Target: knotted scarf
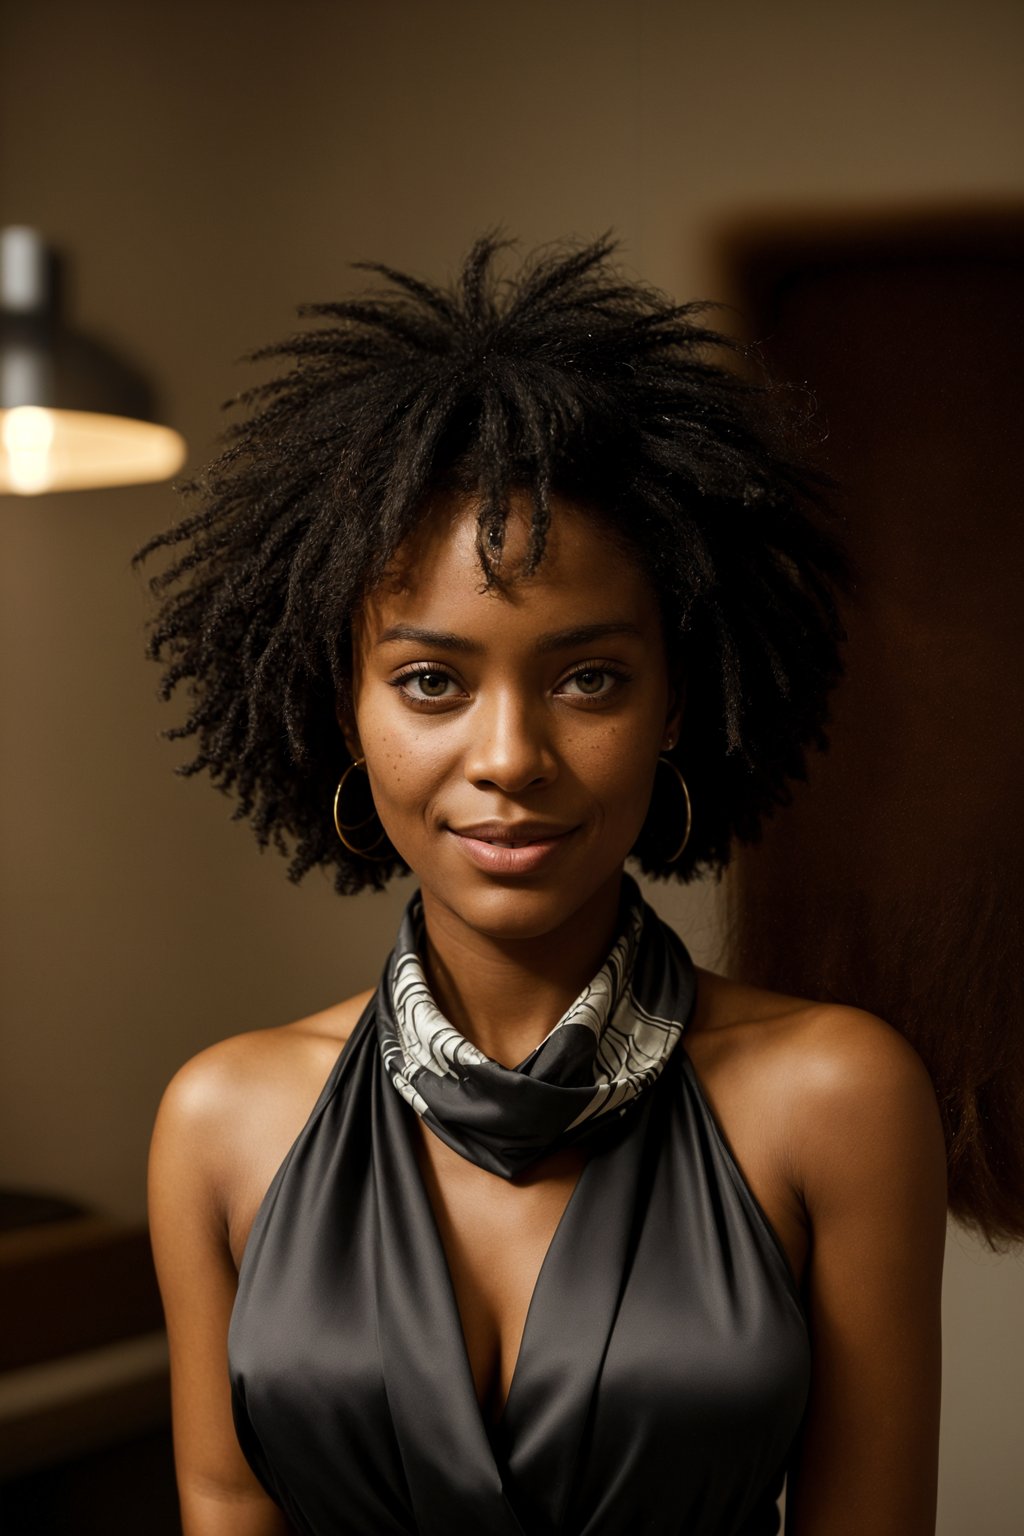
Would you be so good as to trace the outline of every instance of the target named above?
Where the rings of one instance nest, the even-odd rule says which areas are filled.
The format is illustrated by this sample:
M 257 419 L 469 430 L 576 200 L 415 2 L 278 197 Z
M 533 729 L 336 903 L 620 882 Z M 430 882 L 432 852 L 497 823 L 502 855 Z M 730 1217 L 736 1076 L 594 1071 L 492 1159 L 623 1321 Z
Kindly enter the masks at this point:
M 613 1125 L 624 1125 L 655 1084 L 688 1022 L 695 994 L 694 967 L 686 947 L 643 898 L 635 879 L 624 873 L 617 935 L 605 962 L 540 1044 L 513 1069 L 485 1055 L 444 1017 L 430 991 L 421 960 L 424 936 L 423 902 L 418 890 L 408 903 L 376 997 L 376 1025 L 385 1071 L 395 1088 L 443 1141 L 477 1165 L 508 1179 L 550 1151 L 599 1138 Z

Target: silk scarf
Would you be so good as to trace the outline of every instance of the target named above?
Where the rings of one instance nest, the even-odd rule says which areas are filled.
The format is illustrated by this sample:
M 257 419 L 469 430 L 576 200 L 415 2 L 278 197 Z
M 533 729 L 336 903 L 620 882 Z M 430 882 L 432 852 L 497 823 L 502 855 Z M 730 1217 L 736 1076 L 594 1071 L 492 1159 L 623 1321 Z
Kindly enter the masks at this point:
M 556 1148 L 600 1139 L 626 1125 L 659 1078 L 688 1021 L 696 990 L 693 964 L 686 947 L 643 898 L 635 879 L 624 873 L 617 935 L 605 962 L 540 1044 L 513 1069 L 485 1055 L 443 1016 L 432 994 L 423 969 L 424 915 L 419 891 L 409 901 L 375 999 L 377 1034 L 386 1074 L 401 1096 L 448 1145 L 479 1166 L 508 1179 Z

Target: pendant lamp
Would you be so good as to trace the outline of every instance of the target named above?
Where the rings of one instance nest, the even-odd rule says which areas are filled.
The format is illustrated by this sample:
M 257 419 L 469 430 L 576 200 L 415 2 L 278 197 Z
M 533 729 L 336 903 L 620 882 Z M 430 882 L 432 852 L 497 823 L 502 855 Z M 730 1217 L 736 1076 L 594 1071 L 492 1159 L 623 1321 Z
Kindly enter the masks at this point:
M 175 430 L 157 422 L 152 392 L 143 378 L 101 344 L 68 328 L 60 311 L 60 261 L 38 232 L 19 225 L 0 230 L 0 493 L 25 494 L 146 482 L 169 478 L 181 468 L 186 456 L 186 443 Z

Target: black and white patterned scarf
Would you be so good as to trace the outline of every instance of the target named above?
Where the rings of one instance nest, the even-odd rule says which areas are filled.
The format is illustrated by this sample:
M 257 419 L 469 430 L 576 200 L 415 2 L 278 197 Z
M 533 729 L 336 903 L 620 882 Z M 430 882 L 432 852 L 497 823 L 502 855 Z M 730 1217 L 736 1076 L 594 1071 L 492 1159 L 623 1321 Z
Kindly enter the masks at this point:
M 422 968 L 423 912 L 419 891 L 409 901 L 375 999 L 378 1038 L 386 1074 L 397 1091 L 448 1145 L 483 1168 L 509 1179 L 547 1152 L 593 1138 L 624 1119 L 655 1084 L 689 1020 L 695 993 L 694 967 L 684 944 L 644 900 L 635 879 L 624 873 L 618 935 L 604 964 L 545 1038 L 521 1063 L 511 1069 L 486 1056 L 442 1015 L 431 993 Z

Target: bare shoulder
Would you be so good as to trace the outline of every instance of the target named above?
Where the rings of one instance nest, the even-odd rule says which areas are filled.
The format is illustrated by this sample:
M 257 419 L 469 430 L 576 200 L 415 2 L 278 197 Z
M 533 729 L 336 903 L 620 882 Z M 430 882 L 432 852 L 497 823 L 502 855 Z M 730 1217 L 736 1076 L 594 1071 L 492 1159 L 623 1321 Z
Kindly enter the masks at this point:
M 247 1103 L 256 1109 L 265 1095 L 274 1096 L 300 1086 L 305 1077 L 318 1075 L 323 1065 L 334 1062 L 373 993 L 371 989 L 317 1013 L 287 1024 L 242 1032 L 217 1041 L 194 1055 L 180 1067 L 168 1085 L 164 1097 L 171 1100 L 177 1113 L 191 1121 L 196 1128 L 216 1124 L 238 1103 Z
M 709 971 L 699 970 L 698 1001 L 691 1029 L 700 1034 L 731 1039 L 737 1032 L 753 1026 L 780 1051 L 790 1055 L 789 1068 L 799 1067 L 802 1088 L 818 1084 L 822 1089 L 842 1092 L 856 1076 L 866 1073 L 873 1085 L 903 1079 L 931 1084 L 924 1062 L 910 1042 L 882 1017 L 853 1006 L 819 1002 L 739 982 Z
M 911 1043 L 885 1019 L 858 1007 L 818 1002 L 746 984 L 700 970 L 694 1044 L 710 1063 L 731 1055 L 756 1065 L 754 1076 L 772 1103 L 785 1114 L 791 1181 L 810 1207 L 827 1199 L 830 1185 L 848 1175 L 855 1164 L 867 1177 L 881 1172 L 880 1163 L 911 1159 L 935 1194 L 945 1187 L 945 1146 L 935 1088 L 924 1062 Z
M 247 1179 L 260 1179 L 266 1166 L 279 1161 L 306 1120 L 332 1068 L 373 993 L 372 988 L 320 1012 L 284 1025 L 252 1030 L 229 1036 L 201 1050 L 178 1069 L 164 1091 L 154 1130 L 154 1145 L 160 1144 L 166 1160 L 201 1165 L 205 1183 L 221 1212 L 229 1215 Z

